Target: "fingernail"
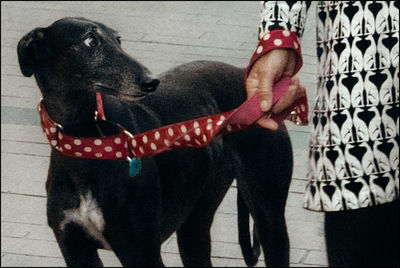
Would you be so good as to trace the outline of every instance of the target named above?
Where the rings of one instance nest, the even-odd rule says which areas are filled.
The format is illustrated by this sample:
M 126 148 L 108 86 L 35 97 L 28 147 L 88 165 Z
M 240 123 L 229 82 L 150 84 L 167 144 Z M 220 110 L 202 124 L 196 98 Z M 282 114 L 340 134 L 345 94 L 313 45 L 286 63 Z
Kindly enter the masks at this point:
M 264 101 L 261 102 L 260 105 L 261 110 L 265 112 L 266 111 L 268 110 L 268 102 L 264 100 Z

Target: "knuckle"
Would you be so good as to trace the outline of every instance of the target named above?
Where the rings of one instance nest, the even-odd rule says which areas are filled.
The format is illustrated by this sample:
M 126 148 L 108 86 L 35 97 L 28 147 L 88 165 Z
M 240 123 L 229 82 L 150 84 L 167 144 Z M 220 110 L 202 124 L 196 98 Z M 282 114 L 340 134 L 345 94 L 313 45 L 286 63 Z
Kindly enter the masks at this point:
M 289 95 L 292 96 L 296 95 L 296 94 L 298 91 L 298 87 L 289 87 L 288 90 L 287 89 Z

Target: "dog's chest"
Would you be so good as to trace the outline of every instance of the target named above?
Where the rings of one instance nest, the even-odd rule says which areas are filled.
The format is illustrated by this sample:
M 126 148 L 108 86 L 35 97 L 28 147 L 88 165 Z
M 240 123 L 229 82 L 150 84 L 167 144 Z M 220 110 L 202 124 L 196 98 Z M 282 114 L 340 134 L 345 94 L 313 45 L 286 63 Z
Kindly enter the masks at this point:
M 80 194 L 80 204 L 78 208 L 64 210 L 64 214 L 65 218 L 60 225 L 60 229 L 64 230 L 66 225 L 72 222 L 79 225 L 83 227 L 86 232 L 93 238 L 102 243 L 103 247 L 106 249 L 112 249 L 106 240 L 103 235 L 104 227 L 105 224 L 103 214 L 96 200 L 92 195 L 91 190 L 84 196 Z

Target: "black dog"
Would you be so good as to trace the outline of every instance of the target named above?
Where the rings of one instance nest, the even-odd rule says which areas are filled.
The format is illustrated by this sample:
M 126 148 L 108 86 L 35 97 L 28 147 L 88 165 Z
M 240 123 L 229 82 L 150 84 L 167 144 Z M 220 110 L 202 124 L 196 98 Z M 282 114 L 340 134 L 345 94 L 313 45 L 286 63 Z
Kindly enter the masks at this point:
M 254 127 L 244 131 L 216 138 L 209 146 L 199 149 L 185 148 L 142 159 L 143 169 L 133 178 L 128 175 L 128 163 L 124 161 L 112 161 L 81 159 L 64 156 L 56 150 L 52 150 L 46 187 L 48 195 L 47 207 L 48 223 L 52 229 L 68 266 L 102 266 L 97 251 L 98 247 L 112 249 L 124 266 L 162 266 L 160 246 L 176 230 L 181 257 L 185 266 L 211 266 L 210 255 L 210 229 L 215 212 L 234 179 L 237 179 L 239 198 L 239 235 L 246 261 L 253 266 L 256 260 L 250 246 L 248 225 L 249 211 L 253 217 L 257 228 L 257 239 L 262 245 L 268 265 L 287 266 L 289 262 L 289 243 L 284 216 L 284 211 L 292 170 L 292 149 L 286 129 L 283 125 L 278 132 L 273 132 Z M 80 18 L 64 18 L 45 28 L 36 28 L 21 39 L 18 45 L 18 54 L 21 71 L 26 76 L 34 75 L 43 96 L 43 105 L 54 120 L 63 126 L 64 132 L 72 136 L 89 137 L 100 136 L 93 117 L 96 106 L 95 93 L 102 92 L 105 112 L 108 120 L 118 123 L 132 133 L 138 133 L 165 125 L 225 111 L 238 107 L 246 98 L 242 76 L 243 70 L 223 63 L 200 61 L 185 64 L 161 74 L 158 79 L 152 77 L 148 69 L 122 51 L 118 33 L 103 24 Z M 112 135 L 116 130 L 107 125 L 102 127 L 103 135 Z

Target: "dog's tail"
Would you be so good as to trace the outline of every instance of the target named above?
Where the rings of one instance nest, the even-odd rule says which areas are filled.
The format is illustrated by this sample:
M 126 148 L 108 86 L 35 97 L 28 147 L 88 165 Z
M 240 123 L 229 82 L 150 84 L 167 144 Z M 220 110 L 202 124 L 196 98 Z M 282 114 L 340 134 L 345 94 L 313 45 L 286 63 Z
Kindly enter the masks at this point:
M 247 266 L 252 267 L 256 265 L 258 261 L 260 254 L 260 244 L 257 238 L 257 234 L 255 225 L 253 225 L 253 247 L 251 244 L 250 232 L 249 227 L 249 215 L 250 217 L 249 211 L 244 201 L 241 196 L 240 192 L 238 189 L 237 196 L 238 220 L 238 230 L 239 242 L 245 262 Z

